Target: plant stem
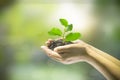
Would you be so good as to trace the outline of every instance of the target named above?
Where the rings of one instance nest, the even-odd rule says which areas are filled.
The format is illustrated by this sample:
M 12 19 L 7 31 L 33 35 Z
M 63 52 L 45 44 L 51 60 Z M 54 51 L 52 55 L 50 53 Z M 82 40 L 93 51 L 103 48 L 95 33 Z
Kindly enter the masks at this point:
M 65 41 L 65 31 L 66 33 L 65 28 L 62 36 L 63 40 L 63 44 Z

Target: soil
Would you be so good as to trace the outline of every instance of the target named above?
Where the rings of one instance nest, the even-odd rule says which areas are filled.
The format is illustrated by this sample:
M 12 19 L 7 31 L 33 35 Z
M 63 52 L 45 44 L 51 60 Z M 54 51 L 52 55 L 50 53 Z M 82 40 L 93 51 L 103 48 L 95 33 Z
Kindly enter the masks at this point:
M 63 40 L 61 39 L 57 39 L 59 40 L 54 40 L 47 46 L 52 50 L 54 50 L 55 47 L 62 46 L 70 44 L 73 44 L 73 42 L 68 41 L 70 42 L 63 42 Z

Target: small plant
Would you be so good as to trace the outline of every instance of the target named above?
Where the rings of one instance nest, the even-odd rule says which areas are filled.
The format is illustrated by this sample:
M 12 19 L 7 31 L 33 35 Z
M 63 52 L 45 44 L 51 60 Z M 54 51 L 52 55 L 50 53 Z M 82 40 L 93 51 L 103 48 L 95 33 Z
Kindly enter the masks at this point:
M 54 47 L 64 45 L 65 45 L 73 42 L 70 42 L 78 39 L 82 36 L 81 35 L 79 32 L 71 32 L 73 28 L 73 24 L 68 24 L 68 21 L 65 19 L 59 19 L 60 22 L 64 27 L 63 26 L 64 30 L 62 31 L 58 28 L 57 27 L 53 27 L 48 33 L 50 35 L 57 36 L 61 36 L 59 37 L 63 39 L 56 41 L 57 42 L 53 44 L 55 44 L 60 42 L 61 43 L 63 44 L 55 45 L 54 46 Z

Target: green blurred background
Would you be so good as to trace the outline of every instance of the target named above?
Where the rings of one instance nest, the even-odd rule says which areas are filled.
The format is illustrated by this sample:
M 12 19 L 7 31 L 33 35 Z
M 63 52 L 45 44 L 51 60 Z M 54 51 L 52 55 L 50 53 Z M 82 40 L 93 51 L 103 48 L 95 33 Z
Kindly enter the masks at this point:
M 96 70 L 93 67 L 86 63 L 78 63 L 69 65 L 65 65 L 52 60 L 52 59 L 48 58 L 40 48 L 40 46 L 45 44 L 44 43 L 48 40 L 47 39 L 52 38 L 56 38 L 54 37 L 49 36 L 47 32 L 53 27 L 61 27 L 60 23 L 59 22 L 59 18 L 64 18 L 74 25 L 74 31 L 78 31 L 82 33 L 82 37 L 81 39 L 90 44 L 101 50 L 102 50 L 119 59 L 120 59 L 120 1 L 118 0 L 0 0 L 0 80 L 105 80 L 105 78 Z

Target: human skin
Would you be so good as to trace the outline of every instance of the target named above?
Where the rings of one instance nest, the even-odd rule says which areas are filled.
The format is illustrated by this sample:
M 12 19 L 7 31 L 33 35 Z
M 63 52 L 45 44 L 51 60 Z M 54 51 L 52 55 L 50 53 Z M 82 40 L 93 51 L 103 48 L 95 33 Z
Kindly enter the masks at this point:
M 63 46 L 56 47 L 54 50 L 49 49 L 47 46 L 41 46 L 41 47 L 45 52 L 48 56 L 57 61 L 65 64 L 70 64 L 78 62 L 86 62 L 93 66 L 96 69 L 108 80 L 120 80 L 120 61 L 114 57 L 94 47 L 80 40 L 75 41 L 73 43 L 75 44 L 71 44 Z M 51 40 L 49 40 L 45 43 L 48 45 L 53 41 Z

